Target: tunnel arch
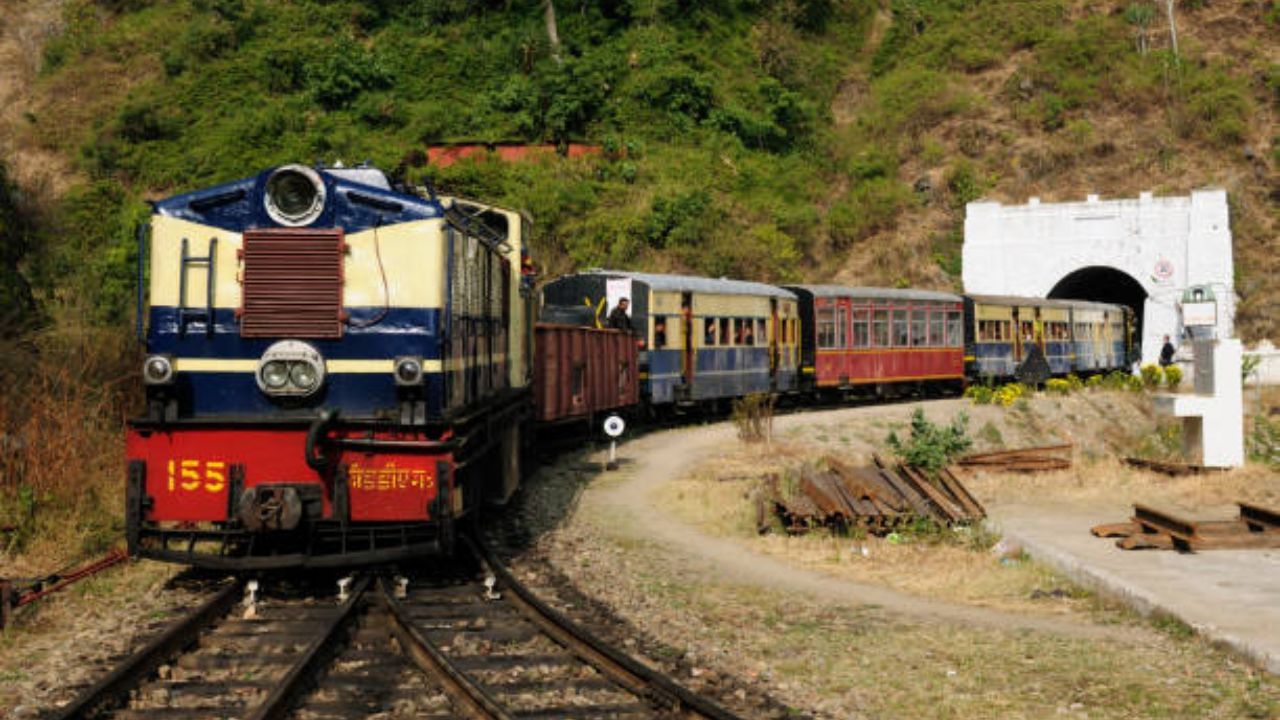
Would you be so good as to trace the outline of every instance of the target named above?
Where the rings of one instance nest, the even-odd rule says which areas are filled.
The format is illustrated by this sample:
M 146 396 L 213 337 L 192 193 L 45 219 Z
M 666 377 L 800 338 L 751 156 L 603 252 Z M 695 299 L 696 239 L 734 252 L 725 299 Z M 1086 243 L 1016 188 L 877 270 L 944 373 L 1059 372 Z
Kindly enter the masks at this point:
M 1126 305 L 1133 310 L 1135 322 L 1135 338 L 1141 340 L 1145 306 L 1149 294 L 1141 283 L 1128 273 L 1113 267 L 1096 265 L 1078 269 L 1069 273 L 1060 279 L 1047 294 L 1048 298 L 1086 300 Z

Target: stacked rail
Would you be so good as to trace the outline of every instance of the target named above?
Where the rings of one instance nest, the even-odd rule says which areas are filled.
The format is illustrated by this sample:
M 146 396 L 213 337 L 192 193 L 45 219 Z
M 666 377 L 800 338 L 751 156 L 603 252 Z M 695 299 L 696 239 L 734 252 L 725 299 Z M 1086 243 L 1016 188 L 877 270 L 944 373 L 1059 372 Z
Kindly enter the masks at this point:
M 771 482 L 768 494 L 761 504 L 757 519 L 762 532 L 767 530 L 769 522 L 767 507 L 770 503 L 788 533 L 803 533 L 818 525 L 839 529 L 859 528 L 873 534 L 887 534 L 902 524 L 918 518 L 927 518 L 944 525 L 972 522 L 986 517 L 985 509 L 948 467 L 932 475 L 920 468 L 902 464 L 890 465 L 875 455 L 873 467 L 852 467 L 834 458 L 825 458 L 826 470 L 806 468 L 801 471 L 798 494 L 789 498 L 782 497 L 775 478 Z
M 961 466 L 1015 472 L 1033 472 L 1064 469 L 1071 468 L 1072 444 L 1058 444 L 971 454 L 959 458 L 956 462 Z
M 1280 511 L 1242 502 L 1238 504 L 1239 516 L 1230 520 L 1192 520 L 1144 505 L 1135 504 L 1133 516 L 1129 522 L 1098 525 L 1090 530 L 1097 537 L 1118 537 L 1117 546 L 1125 550 L 1144 549 L 1169 549 L 1185 552 L 1220 549 L 1251 549 L 1280 548 Z

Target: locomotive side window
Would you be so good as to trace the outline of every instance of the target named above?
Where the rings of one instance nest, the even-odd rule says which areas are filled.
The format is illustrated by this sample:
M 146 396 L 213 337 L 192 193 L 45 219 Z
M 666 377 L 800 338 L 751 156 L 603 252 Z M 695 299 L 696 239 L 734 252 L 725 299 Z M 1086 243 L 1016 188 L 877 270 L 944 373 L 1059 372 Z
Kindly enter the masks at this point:
M 857 348 L 865 348 L 870 346 L 870 333 L 869 322 L 870 310 L 863 308 L 853 309 L 853 346 Z
M 880 347 L 885 347 L 889 346 L 889 310 L 874 310 L 873 331 L 873 338 L 875 346 Z
M 909 314 L 908 310 L 904 309 L 897 309 L 893 311 L 893 342 L 896 347 L 908 347 L 910 339 Z

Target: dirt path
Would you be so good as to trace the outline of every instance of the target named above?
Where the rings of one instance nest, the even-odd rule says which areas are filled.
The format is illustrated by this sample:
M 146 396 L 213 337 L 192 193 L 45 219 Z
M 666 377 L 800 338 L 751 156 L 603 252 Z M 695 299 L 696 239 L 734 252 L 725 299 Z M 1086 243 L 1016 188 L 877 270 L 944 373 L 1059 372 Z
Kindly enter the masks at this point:
M 949 603 L 908 595 L 880 586 L 837 578 L 791 565 L 750 551 L 731 540 L 710 536 L 657 510 L 654 496 L 668 481 L 677 478 L 728 442 L 737 442 L 732 425 L 722 424 L 656 433 L 626 444 L 620 454 L 632 461 L 613 482 L 592 487 L 582 499 L 581 511 L 586 515 L 620 519 L 607 529 L 631 540 L 657 541 L 685 555 L 731 583 L 802 592 L 833 603 L 880 607 L 889 612 L 914 618 L 1007 630 L 1030 630 L 1086 639 L 1114 639 L 1126 633 L 1145 634 L 1144 630 L 1100 626 L 1072 620 L 1012 614 L 984 608 Z M 872 416 L 885 411 L 881 407 L 867 407 L 781 417 L 774 422 L 777 430 Z M 962 400 L 933 403 L 948 412 L 963 407 Z

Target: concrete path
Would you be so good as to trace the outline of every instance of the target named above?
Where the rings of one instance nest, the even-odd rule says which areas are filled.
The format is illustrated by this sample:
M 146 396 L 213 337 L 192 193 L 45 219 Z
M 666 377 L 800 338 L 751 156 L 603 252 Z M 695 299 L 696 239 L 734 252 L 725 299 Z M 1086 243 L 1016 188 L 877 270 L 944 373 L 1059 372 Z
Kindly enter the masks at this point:
M 1087 587 L 1122 600 L 1144 614 L 1159 613 L 1175 616 L 1215 642 L 1220 642 L 1275 674 L 1280 674 L 1280 550 L 1220 550 L 1186 554 L 1161 550 L 1124 551 L 1116 547 L 1114 539 L 1094 538 L 1088 531 L 1094 524 L 1127 521 L 1130 508 L 1122 506 L 1105 510 L 1055 507 L 1011 506 L 988 508 L 1007 538 L 1020 542 L 1027 552 Z M 1234 514 L 1231 507 L 1203 515 L 1228 519 Z

